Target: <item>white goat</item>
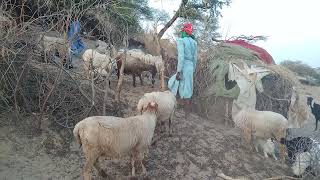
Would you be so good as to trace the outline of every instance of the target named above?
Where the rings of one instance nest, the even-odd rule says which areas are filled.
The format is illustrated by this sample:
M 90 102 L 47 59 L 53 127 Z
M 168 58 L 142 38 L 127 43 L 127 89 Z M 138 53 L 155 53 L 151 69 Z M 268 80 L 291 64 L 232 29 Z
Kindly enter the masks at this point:
M 140 99 L 137 105 L 137 109 L 139 113 L 142 113 L 147 107 L 148 103 L 153 101 L 157 103 L 159 107 L 158 106 L 159 111 L 157 115 L 157 124 L 161 123 L 161 124 L 168 120 L 169 129 L 169 133 L 170 135 L 172 130 L 171 126 L 171 122 L 177 105 L 176 98 L 172 92 L 167 90 L 167 91 L 162 92 L 158 91 L 157 92 L 145 93 Z
M 272 138 L 267 139 L 267 142 L 266 140 L 257 138 L 255 141 L 255 148 L 257 152 L 259 152 L 258 149 L 259 145 L 263 150 L 264 155 L 267 159 L 268 158 L 268 154 L 272 155 L 275 160 L 277 160 L 277 157 L 275 155 L 275 146 L 271 139 Z
M 251 144 L 251 136 L 253 135 L 254 137 L 267 140 L 269 138 L 275 138 L 279 142 L 282 137 L 283 139 L 286 135 L 286 130 L 288 127 L 288 122 L 286 118 L 280 114 L 270 111 L 260 111 L 253 109 L 248 109 L 244 108 L 237 113 L 233 119 L 236 127 L 240 128 L 242 131 L 247 144 Z M 284 162 L 285 146 L 286 145 L 280 144 L 280 157 Z
M 144 153 L 148 152 L 148 148 L 151 142 L 156 124 L 156 113 L 158 106 L 156 102 L 150 102 L 142 115 L 125 118 L 109 116 L 97 116 L 89 117 L 77 123 L 73 131 L 74 137 L 83 149 L 86 159 L 83 174 L 85 180 L 91 180 L 90 172 L 93 165 L 96 168 L 101 176 L 106 176 L 106 173 L 102 170 L 97 161 L 100 156 L 106 156 L 112 158 L 119 158 L 127 156 L 131 156 L 132 174 L 135 177 L 135 169 L 134 164 L 138 159 L 142 167 L 143 173 L 146 174 L 147 172 L 142 162 L 144 158 Z
M 107 54 L 102 54 L 100 53 L 96 50 L 90 49 L 86 49 L 82 56 L 82 57 L 85 63 L 85 69 L 87 76 L 87 78 L 91 78 L 95 69 L 98 73 L 104 76 L 105 76 L 109 75 L 112 71 L 113 68 L 116 68 L 116 63 L 113 63 L 112 61 L 112 57 L 110 57 L 114 55 L 111 54 L 111 56 Z

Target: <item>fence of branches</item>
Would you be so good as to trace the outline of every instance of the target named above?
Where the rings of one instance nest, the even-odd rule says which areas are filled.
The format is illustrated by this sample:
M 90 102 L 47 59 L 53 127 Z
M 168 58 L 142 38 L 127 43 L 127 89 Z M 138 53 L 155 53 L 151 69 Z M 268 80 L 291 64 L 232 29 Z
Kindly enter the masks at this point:
M 68 52 L 69 43 L 67 39 L 67 33 L 69 25 L 72 21 L 79 20 L 81 23 L 82 32 L 86 32 L 85 38 L 89 40 L 101 39 L 116 46 L 126 46 L 128 37 L 128 28 L 130 28 L 130 22 L 127 22 L 125 17 L 118 15 L 119 20 L 112 16 L 112 8 L 109 8 L 110 13 L 104 13 L 106 8 L 117 6 L 116 2 L 110 1 L 93 1 L 89 0 L 75 1 L 70 1 L 66 0 L 60 1 L 51 0 L 41 1 L 13 1 L 5 0 L 0 2 L 0 100 L 0 112 L 15 112 L 18 119 L 24 114 L 36 113 L 38 121 L 34 122 L 36 128 L 41 129 L 41 121 L 44 116 L 48 116 L 59 125 L 68 128 L 73 128 L 76 122 L 93 113 L 103 115 L 107 114 L 121 116 L 121 110 L 125 104 L 119 100 L 121 85 L 121 80 L 117 86 L 117 93 L 109 87 L 107 81 L 103 77 L 99 84 L 95 79 L 85 79 L 81 69 L 68 69 L 64 68 L 63 63 L 70 55 Z M 43 35 L 47 35 L 64 40 L 65 43 L 53 45 L 48 49 L 44 48 Z M 122 23 L 115 24 L 118 20 Z

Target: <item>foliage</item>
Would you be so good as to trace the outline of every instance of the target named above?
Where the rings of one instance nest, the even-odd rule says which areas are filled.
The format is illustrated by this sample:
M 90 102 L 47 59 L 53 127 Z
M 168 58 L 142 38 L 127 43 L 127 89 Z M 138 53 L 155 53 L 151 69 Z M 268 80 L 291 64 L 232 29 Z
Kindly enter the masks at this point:
M 301 76 L 306 77 L 310 77 L 314 78 L 317 82 L 317 84 L 320 84 L 320 74 L 314 69 L 308 65 L 304 63 L 301 61 L 296 61 L 286 60 L 282 62 L 281 61 L 281 66 L 282 65 Z
M 215 33 L 218 28 L 218 20 L 221 15 L 221 10 L 223 6 L 229 6 L 232 0 L 205 0 L 207 1 L 199 0 L 182 0 L 179 8 L 171 19 L 158 34 L 158 37 L 161 38 L 167 29 L 178 19 L 183 22 L 188 21 L 195 23 L 199 27 L 199 31 L 197 31 L 197 35 L 203 40 L 208 42 L 208 40 L 218 36 L 219 34 Z
M 199 41 L 206 45 L 212 44 L 211 38 L 216 38 L 220 36 L 216 31 L 218 28 L 218 21 L 221 16 L 221 9 L 225 6 L 229 6 L 232 0 L 210 0 L 204 1 L 194 0 L 190 0 L 186 1 L 186 5 L 180 8 L 177 12 L 178 18 L 179 16 L 178 22 L 178 26 L 182 24 L 183 22 L 188 21 L 194 24 L 195 30 L 195 35 Z M 176 27 L 176 35 L 179 27 Z
M 301 61 L 296 61 L 286 60 L 282 62 L 281 61 L 281 66 L 282 65 L 302 76 L 310 76 L 315 78 L 319 77 L 319 74 L 313 68 L 306 64 Z
M 164 10 L 161 10 L 155 9 L 153 7 L 152 12 L 153 10 L 153 15 L 152 20 L 154 23 L 154 28 L 158 26 L 159 25 L 163 25 L 167 22 L 169 21 L 170 17 L 168 13 Z
M 55 30 L 60 32 L 60 33 L 66 30 L 65 23 L 78 18 L 82 24 L 82 30 L 86 32 L 88 36 L 94 36 L 102 40 L 110 41 L 117 45 L 122 44 L 123 36 L 129 28 L 129 36 L 142 31 L 139 21 L 147 19 L 150 20 L 154 18 L 153 12 L 148 4 L 148 0 L 127 0 L 123 1 L 111 0 L 50 0 L 39 1 L 37 0 L 21 1 L 12 1 L 7 0 L 5 8 L 5 11 L 11 12 L 11 15 L 19 20 L 25 22 L 37 18 L 37 23 L 45 30 Z M 52 25 L 57 25 L 56 27 Z

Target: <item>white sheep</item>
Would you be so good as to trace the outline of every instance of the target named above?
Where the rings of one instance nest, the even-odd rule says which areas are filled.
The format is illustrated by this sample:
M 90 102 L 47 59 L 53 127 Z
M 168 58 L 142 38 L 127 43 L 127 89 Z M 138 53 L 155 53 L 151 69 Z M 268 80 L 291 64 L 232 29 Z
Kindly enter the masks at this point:
M 108 53 L 109 52 L 109 48 L 110 48 L 108 44 L 106 42 L 99 40 L 98 39 L 95 43 L 96 49 L 99 53 L 104 54 Z
M 169 131 L 170 136 L 172 130 L 171 126 L 171 122 L 177 105 L 176 98 L 172 92 L 167 90 L 167 91 L 162 92 L 158 91 L 149 93 L 145 93 L 140 99 L 137 105 L 137 111 L 141 114 L 146 107 L 147 107 L 148 103 L 153 101 L 157 103 L 159 107 L 158 108 L 159 111 L 157 115 L 157 124 L 162 123 L 166 122 L 164 121 L 168 121 Z
M 288 122 L 286 118 L 281 114 L 270 111 L 260 111 L 253 109 L 244 108 L 238 112 L 233 118 L 236 127 L 240 128 L 242 131 L 245 139 L 248 145 L 251 144 L 251 137 L 252 135 L 257 138 L 265 139 L 266 140 L 269 138 L 275 138 L 279 142 L 282 137 L 283 139 L 286 135 L 286 130 L 288 127 Z M 284 162 L 285 146 L 286 145 L 280 144 L 280 157 Z
M 275 146 L 271 139 L 272 138 L 267 139 L 267 141 L 263 139 L 257 138 L 255 141 L 255 148 L 257 152 L 259 152 L 258 149 L 259 145 L 263 150 L 264 155 L 267 159 L 268 158 L 268 154 L 272 155 L 275 160 L 277 160 L 277 157 L 275 155 Z
M 60 56 L 67 56 L 68 50 L 68 41 L 65 39 L 57 37 L 53 37 L 44 35 L 40 35 L 38 41 L 40 42 L 40 46 L 42 47 L 44 52 L 45 58 L 46 60 L 46 56 L 51 52 L 51 53 L 56 51 L 58 52 Z
M 95 70 L 101 75 L 106 76 L 110 74 L 112 72 L 113 68 L 116 68 L 116 63 L 113 63 L 112 58 L 112 54 L 111 52 L 111 56 L 108 54 L 102 54 L 97 51 L 97 50 L 92 49 L 88 49 L 83 53 L 82 57 L 84 61 L 85 65 L 85 72 L 88 78 L 90 79 L 93 74 L 93 73 Z
M 104 156 L 116 159 L 131 155 L 132 175 L 135 176 L 135 169 L 134 165 L 135 161 L 140 161 L 144 175 L 147 171 L 142 162 L 144 158 L 144 153 L 147 153 L 153 136 L 156 123 L 156 113 L 158 106 L 156 102 L 150 102 L 147 106 L 142 115 L 125 118 L 109 116 L 97 116 L 89 117 L 77 123 L 73 131 L 74 136 L 76 140 L 82 148 L 86 158 L 83 174 L 85 180 L 90 180 L 91 178 L 90 172 L 93 166 L 97 169 L 100 175 L 105 177 L 106 173 L 102 170 L 97 161 L 100 156 Z

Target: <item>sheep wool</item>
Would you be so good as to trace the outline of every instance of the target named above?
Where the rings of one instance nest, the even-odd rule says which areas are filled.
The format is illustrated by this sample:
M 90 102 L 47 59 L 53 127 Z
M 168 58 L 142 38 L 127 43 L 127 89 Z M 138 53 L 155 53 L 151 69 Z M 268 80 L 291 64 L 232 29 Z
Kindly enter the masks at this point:
M 156 124 L 156 117 L 155 113 L 158 106 L 156 103 L 152 102 L 147 105 L 147 110 L 141 115 L 125 118 L 109 116 L 94 116 L 86 118 L 75 125 L 73 132 L 75 138 L 82 148 L 86 158 L 86 162 L 84 166 L 83 174 L 85 180 L 91 180 L 90 172 L 93 165 L 96 167 L 100 175 L 105 176 L 105 173 L 96 161 L 101 156 L 106 156 L 115 159 L 127 156 L 131 156 L 132 174 L 134 177 L 135 171 L 134 162 L 138 160 L 141 164 L 144 174 L 146 170 L 142 162 L 144 158 L 144 153 L 148 152 L 148 148 L 151 142 Z
M 171 121 L 175 111 L 177 102 L 176 103 L 176 98 L 172 92 L 167 90 L 167 91 L 162 92 L 158 91 L 149 93 L 145 93 L 143 97 L 141 97 L 137 105 L 137 109 L 139 113 L 142 113 L 146 108 L 148 104 L 148 103 L 153 101 L 157 103 L 158 105 L 157 121 L 159 122 L 163 122 L 169 120 L 169 133 L 171 133 Z
M 105 54 L 101 54 L 97 51 L 92 49 L 88 49 L 83 53 L 82 57 L 85 63 L 86 73 L 89 73 L 87 74 L 89 77 L 92 72 L 94 71 L 89 69 L 91 61 L 92 61 L 92 66 L 93 69 L 97 69 L 98 73 L 99 73 L 102 75 L 107 75 L 111 72 L 115 65 L 115 64 L 111 62 L 111 58 L 109 55 Z
M 244 108 L 237 113 L 234 117 L 235 126 L 241 129 L 247 144 L 251 144 L 251 135 L 257 138 L 262 138 L 266 139 L 274 137 L 278 142 L 282 138 L 286 136 L 286 130 L 288 127 L 288 122 L 286 118 L 280 114 L 270 111 L 260 111 L 253 109 L 246 109 Z M 285 145 L 281 144 L 280 147 L 280 156 L 283 161 L 284 159 Z

